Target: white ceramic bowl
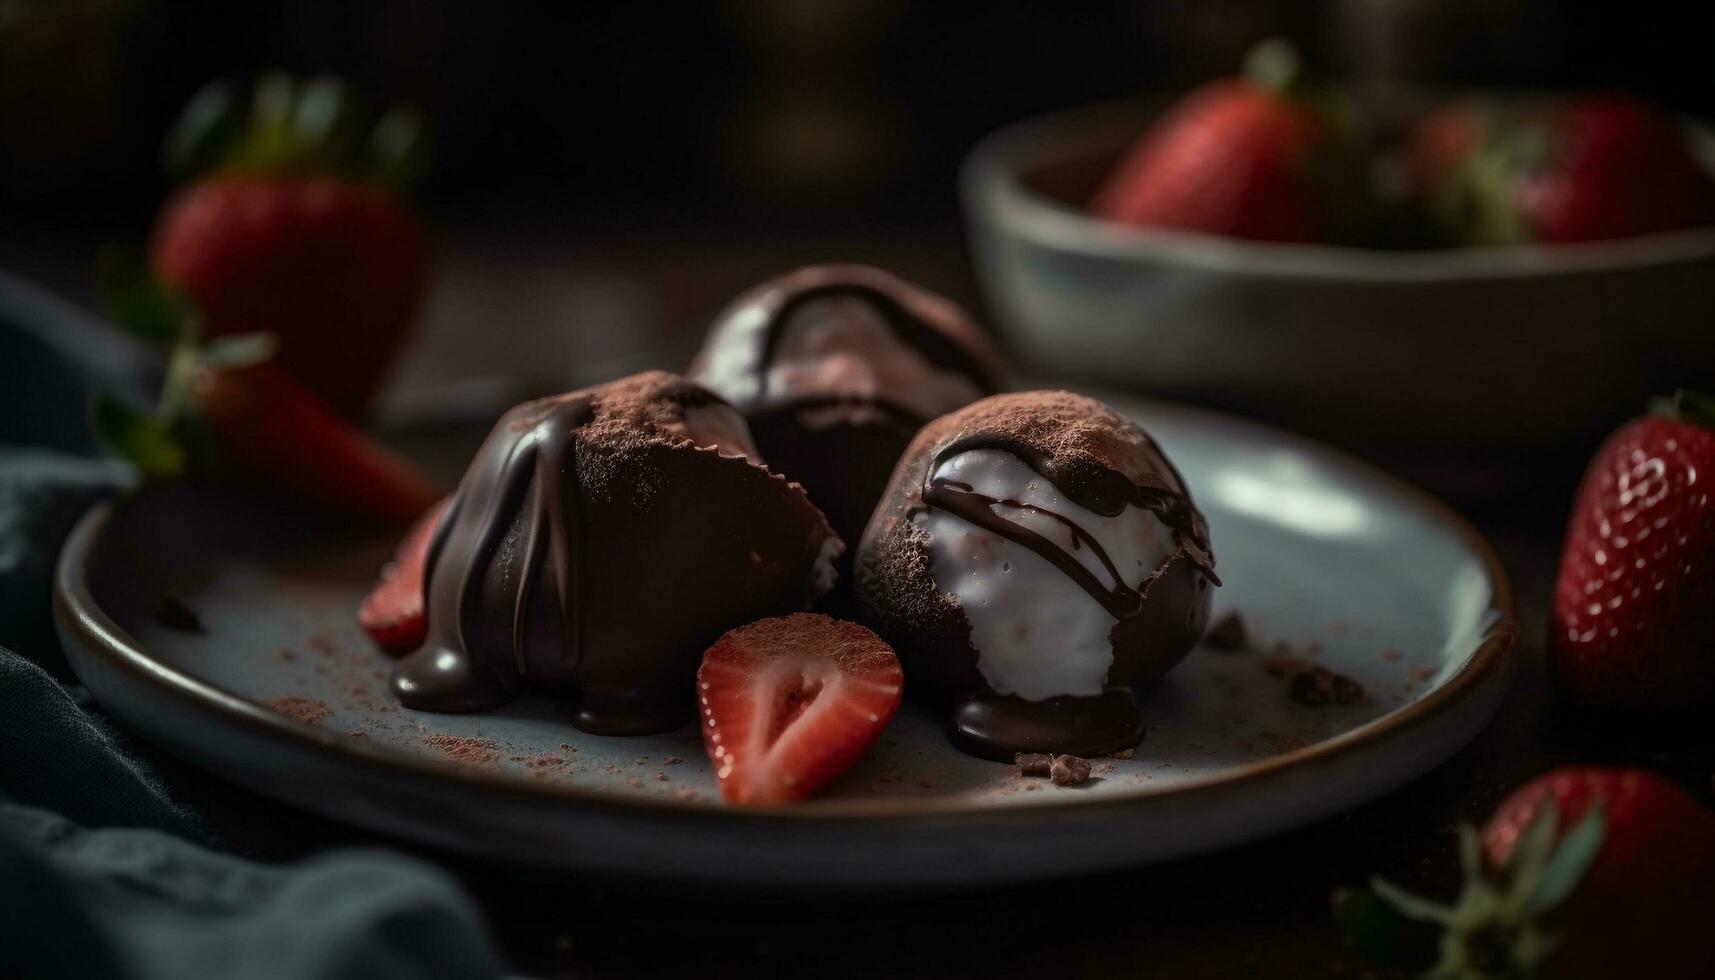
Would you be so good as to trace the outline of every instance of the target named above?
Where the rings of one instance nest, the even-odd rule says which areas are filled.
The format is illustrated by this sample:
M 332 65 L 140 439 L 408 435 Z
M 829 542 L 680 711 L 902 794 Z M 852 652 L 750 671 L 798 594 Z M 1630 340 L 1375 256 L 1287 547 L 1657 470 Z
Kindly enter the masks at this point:
M 1137 106 L 1102 106 L 1043 117 L 1003 129 L 980 142 L 967 158 L 961 188 L 978 271 L 991 307 L 1013 346 L 1048 371 L 1229 407 L 1329 436 L 1450 447 L 1545 447 L 1610 428 L 1664 388 L 1709 385 L 1715 370 L 1715 227 L 1591 244 L 1393 252 L 1334 246 L 1256 243 L 1197 234 L 1129 228 L 1090 217 L 1080 207 L 1149 117 Z

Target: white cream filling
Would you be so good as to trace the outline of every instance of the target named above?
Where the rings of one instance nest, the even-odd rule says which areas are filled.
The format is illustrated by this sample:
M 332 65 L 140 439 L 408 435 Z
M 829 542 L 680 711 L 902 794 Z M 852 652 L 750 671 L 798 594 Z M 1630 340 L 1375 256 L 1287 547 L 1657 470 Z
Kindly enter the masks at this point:
M 733 401 L 749 401 L 765 395 L 759 407 L 769 407 L 796 398 L 836 396 L 858 399 L 882 399 L 908 409 L 923 418 L 932 419 L 978 399 L 984 394 L 966 375 L 935 368 L 919 351 L 902 341 L 872 305 L 857 297 L 831 296 L 810 301 L 794 311 L 783 331 L 766 374 L 766 386 L 760 386 L 749 356 L 754 346 L 736 341 L 736 336 L 763 327 L 762 323 L 741 325 L 732 341 L 713 352 L 699 374 L 699 381 Z
M 1093 597 L 1057 566 L 1024 546 L 932 507 L 916 514 L 913 521 L 930 535 L 931 572 L 938 588 L 956 597 L 970 625 L 980 673 L 995 691 L 1035 702 L 1062 695 L 1089 696 L 1101 694 L 1112 660 L 1110 633 L 1117 620 Z M 977 448 L 944 460 L 930 476 L 962 483 L 986 496 L 1033 505 L 1073 521 L 1102 546 L 1128 587 L 1138 587 L 1173 553 L 1172 532 L 1150 511 L 1130 505 L 1111 518 L 1081 508 L 1010 452 Z M 1033 510 L 996 504 L 994 512 L 1053 541 L 1109 587 L 1113 578 L 1088 546 L 1075 546 L 1072 531 L 1058 520 Z

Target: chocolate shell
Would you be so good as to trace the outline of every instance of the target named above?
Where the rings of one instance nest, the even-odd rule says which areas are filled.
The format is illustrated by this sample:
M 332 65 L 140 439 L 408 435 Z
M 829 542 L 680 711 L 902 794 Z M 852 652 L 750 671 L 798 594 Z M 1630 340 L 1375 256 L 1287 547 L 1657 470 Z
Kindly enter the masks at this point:
M 1216 577 L 1206 524 L 1178 473 L 1147 433 L 1097 401 L 1067 392 L 1033 392 L 990 397 L 926 425 L 907 448 L 857 549 L 854 587 L 865 621 L 897 649 L 913 691 L 930 692 L 950 707 L 954 744 L 972 754 L 1009 762 L 1019 751 L 1096 755 L 1134 747 L 1144 735 L 1138 695 L 1193 648 L 1207 624 Z
M 747 417 L 758 445 L 772 467 L 802 484 L 842 536 L 853 542 L 862 532 L 900 454 L 923 423 L 996 390 L 997 358 L 984 332 L 955 304 L 877 268 L 855 265 L 823 265 L 803 268 L 764 283 L 743 294 L 716 319 L 688 375 L 726 398 Z
M 651 372 L 515 407 L 504 416 L 477 453 L 429 547 L 426 576 L 427 645 L 396 665 L 390 686 L 406 707 L 458 713 L 492 708 L 526 687 L 567 697 L 578 728 L 603 735 L 666 731 L 694 717 L 693 679 L 701 652 L 727 629 L 761 618 L 801 609 L 831 587 L 841 542 L 802 489 L 758 463 L 741 418 L 714 394 L 674 374 Z

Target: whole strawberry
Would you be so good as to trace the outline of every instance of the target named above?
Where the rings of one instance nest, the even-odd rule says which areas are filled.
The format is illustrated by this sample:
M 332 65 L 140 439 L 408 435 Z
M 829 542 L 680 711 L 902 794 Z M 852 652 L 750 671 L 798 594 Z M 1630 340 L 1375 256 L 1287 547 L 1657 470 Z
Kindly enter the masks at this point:
M 1653 709 L 1696 705 L 1715 698 L 1715 510 L 1710 494 L 1715 458 L 1715 399 L 1683 392 L 1616 431 L 1594 455 L 1578 492 L 1563 550 L 1554 599 L 1550 661 L 1552 675 L 1561 692 L 1577 702 L 1614 708 Z
M 1428 951 L 1433 964 L 1423 975 L 1441 980 L 1578 980 L 1621 977 L 1700 978 L 1715 976 L 1715 933 L 1708 928 L 1715 908 L 1715 815 L 1671 783 L 1641 770 L 1567 767 L 1541 776 L 1512 792 L 1479 833 L 1468 826 L 1461 828 L 1460 853 L 1466 881 L 1452 907 L 1437 905 L 1376 879 L 1373 892 L 1348 892 L 1336 897 L 1336 909 L 1358 943 L 1383 960 L 1400 951 L 1385 942 L 1404 933 L 1386 929 L 1389 913 L 1438 929 Z
M 284 76 L 268 76 L 256 85 L 252 107 L 244 111 L 229 86 L 215 84 L 193 99 L 167 145 L 169 163 L 191 178 L 172 195 L 157 219 L 150 251 L 151 268 L 163 282 L 189 295 L 202 315 L 207 336 L 265 331 L 278 339 L 277 366 L 348 417 L 362 413 L 410 327 L 424 288 L 427 254 L 425 234 L 400 195 L 416 170 L 421 151 L 421 131 L 413 116 L 398 111 L 383 116 L 368 134 L 361 133 L 351 97 L 338 82 L 321 78 L 301 84 Z
M 1431 214 L 1451 242 L 1472 245 L 1581 242 L 1619 238 L 1715 223 L 1715 180 L 1691 152 L 1678 121 L 1634 99 L 1610 95 L 1580 95 L 1564 101 L 1511 107 L 1479 103 L 1456 103 L 1433 114 L 1418 129 L 1410 154 Z
M 1256 49 L 1248 59 L 1245 77 L 1217 80 L 1184 97 L 1132 147 L 1092 199 L 1091 210 L 1103 218 L 1135 226 L 1180 229 L 1246 239 L 1289 242 L 1319 241 L 1328 238 L 1342 221 L 1332 216 L 1343 210 L 1329 172 L 1344 139 L 1335 106 L 1300 81 L 1297 54 L 1281 41 L 1270 41 Z

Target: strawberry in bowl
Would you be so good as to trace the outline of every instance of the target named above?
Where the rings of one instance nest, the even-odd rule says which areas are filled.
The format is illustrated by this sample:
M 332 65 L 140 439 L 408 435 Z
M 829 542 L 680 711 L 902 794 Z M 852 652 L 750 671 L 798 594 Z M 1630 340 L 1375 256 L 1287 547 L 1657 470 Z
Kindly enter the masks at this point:
M 1132 226 L 1184 230 L 1258 241 L 1309 242 L 1332 238 L 1346 205 L 1342 198 L 1352 184 L 1334 179 L 1349 150 L 1349 125 L 1343 103 L 1303 79 L 1296 50 L 1276 39 L 1259 45 L 1248 58 L 1244 75 L 1212 82 L 1182 98 L 1130 148 L 1091 200 L 1090 211 L 1103 219 Z
M 1715 224 L 1715 180 L 1693 152 L 1682 126 L 1670 116 L 1638 100 L 1618 95 L 1582 94 L 1562 100 L 1510 107 L 1482 101 L 1455 102 L 1439 109 L 1419 124 L 1407 153 L 1407 167 L 1431 219 L 1450 243 L 1461 245 L 1560 244 L 1606 240 Z

